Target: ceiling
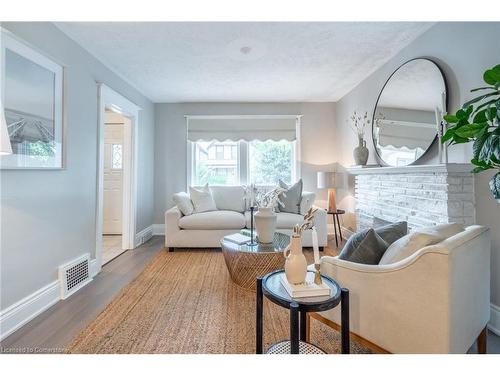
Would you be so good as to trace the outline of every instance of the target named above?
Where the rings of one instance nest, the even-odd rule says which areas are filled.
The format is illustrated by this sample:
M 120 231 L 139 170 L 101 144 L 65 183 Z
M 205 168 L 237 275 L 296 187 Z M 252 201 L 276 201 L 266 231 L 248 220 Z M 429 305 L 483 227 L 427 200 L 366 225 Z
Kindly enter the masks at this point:
M 431 27 L 433 23 L 407 22 L 267 23 L 263 22 L 235 23 L 211 22 L 193 23 L 159 22 L 103 22 L 55 23 L 62 31 L 155 102 L 264 102 L 337 101 L 421 34 Z

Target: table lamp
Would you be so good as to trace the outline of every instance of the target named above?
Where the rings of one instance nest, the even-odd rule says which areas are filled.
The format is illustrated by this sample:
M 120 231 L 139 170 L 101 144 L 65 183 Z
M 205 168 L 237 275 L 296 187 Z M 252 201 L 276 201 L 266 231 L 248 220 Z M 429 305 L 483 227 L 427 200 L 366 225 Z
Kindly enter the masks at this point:
M 0 104 L 0 155 L 3 155 L 12 154 L 12 150 L 11 146 L 10 139 L 8 132 L 7 125 L 2 105 Z
M 328 189 L 328 199 L 327 208 L 328 212 L 337 212 L 336 199 L 336 193 L 337 181 L 337 174 L 333 172 L 329 172 L 319 171 L 317 174 L 317 189 Z

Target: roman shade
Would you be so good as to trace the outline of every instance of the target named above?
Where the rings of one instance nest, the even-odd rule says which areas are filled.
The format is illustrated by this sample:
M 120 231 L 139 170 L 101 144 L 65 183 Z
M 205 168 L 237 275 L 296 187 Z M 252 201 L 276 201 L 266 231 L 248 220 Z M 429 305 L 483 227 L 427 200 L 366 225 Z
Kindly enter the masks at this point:
M 422 123 L 417 123 L 386 121 L 379 121 L 379 144 L 384 147 L 388 146 L 392 146 L 395 148 L 402 148 L 413 149 L 420 148 L 424 150 L 428 147 L 431 141 L 436 135 L 436 130 L 435 125 Z
M 263 141 L 268 140 L 284 140 L 293 141 L 297 138 L 296 133 L 297 126 L 300 121 L 300 115 L 278 115 L 274 116 L 186 116 L 187 126 L 187 139 L 190 141 L 207 141 L 216 140 L 221 141 L 230 140 L 235 141 L 244 140 L 246 141 L 259 140 Z

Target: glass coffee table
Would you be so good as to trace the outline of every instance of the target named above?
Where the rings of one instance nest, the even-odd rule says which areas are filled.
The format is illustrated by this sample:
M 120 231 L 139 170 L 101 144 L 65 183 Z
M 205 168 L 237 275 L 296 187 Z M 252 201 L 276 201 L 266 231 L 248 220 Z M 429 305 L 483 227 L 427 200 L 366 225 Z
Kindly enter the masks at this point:
M 285 260 L 283 255 L 283 251 L 288 245 L 290 241 L 290 237 L 284 233 L 275 232 L 272 244 L 266 244 L 258 243 L 255 245 L 241 244 L 241 245 L 222 239 L 221 246 L 224 257 L 230 276 L 234 283 L 246 289 L 255 290 L 256 286 L 255 281 L 257 277 L 262 276 L 272 271 L 284 268 Z

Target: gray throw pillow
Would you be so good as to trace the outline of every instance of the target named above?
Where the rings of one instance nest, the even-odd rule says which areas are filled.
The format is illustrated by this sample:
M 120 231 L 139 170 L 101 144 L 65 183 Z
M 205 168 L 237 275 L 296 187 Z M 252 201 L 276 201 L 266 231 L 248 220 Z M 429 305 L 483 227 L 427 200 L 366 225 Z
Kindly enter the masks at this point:
M 357 248 L 353 252 L 351 256 L 347 260 L 351 262 L 374 265 L 379 263 L 382 257 L 389 246 L 373 229 L 369 229 Z
M 283 204 L 278 203 L 279 211 L 297 214 L 300 214 L 300 206 L 302 197 L 302 193 L 303 185 L 302 179 L 299 179 L 299 181 L 290 187 L 286 184 L 283 181 L 279 180 L 279 186 L 288 190 L 283 194 L 281 194 L 279 198 Z
M 349 260 L 349 259 L 354 252 L 360 245 L 371 229 L 365 229 L 365 230 L 355 233 L 351 236 L 350 236 L 339 255 L 338 258 L 344 260 Z
M 375 228 L 375 232 L 389 245 L 390 245 L 408 233 L 408 229 L 407 222 L 403 221 Z

